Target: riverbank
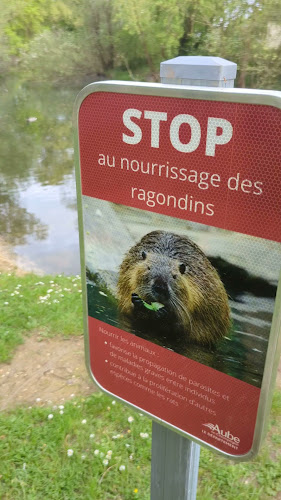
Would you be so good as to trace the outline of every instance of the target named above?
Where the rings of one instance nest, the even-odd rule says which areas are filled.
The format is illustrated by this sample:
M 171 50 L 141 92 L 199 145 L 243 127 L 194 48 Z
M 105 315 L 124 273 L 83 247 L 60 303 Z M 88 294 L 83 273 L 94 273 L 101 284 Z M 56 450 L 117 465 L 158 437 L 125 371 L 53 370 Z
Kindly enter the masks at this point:
M 40 277 L 34 274 L 28 274 L 23 270 L 16 266 L 16 260 L 8 245 L 1 240 L 0 285 L 0 396 L 0 410 L 9 409 L 20 406 L 32 405 L 39 398 L 45 406 L 49 404 L 62 403 L 74 394 L 78 396 L 87 396 L 95 391 L 95 387 L 90 380 L 85 367 L 80 276 L 48 276 Z
M 95 386 L 90 380 L 85 366 L 84 343 L 82 322 L 81 289 L 79 276 L 42 277 L 34 274 L 30 274 L 19 266 L 19 260 L 9 244 L 0 237 L 0 274 L 1 289 L 0 299 L 1 303 L 0 346 L 0 381 L 0 411 L 22 406 L 33 406 L 39 399 L 41 405 L 62 404 L 74 396 L 85 397 L 96 391 Z
M 25 272 L 17 266 L 17 258 L 10 245 L 4 241 L 4 239 L 0 237 L 0 272 L 13 272 L 20 276 L 26 273 Z
M 48 275 L 40 277 L 35 274 L 26 274 L 20 275 L 14 272 L 2 272 L 0 276 L 0 362 L 5 362 L 11 359 L 17 346 L 23 343 L 24 339 L 36 332 L 40 338 L 70 338 L 74 336 L 81 336 L 83 332 L 83 323 L 80 276 Z

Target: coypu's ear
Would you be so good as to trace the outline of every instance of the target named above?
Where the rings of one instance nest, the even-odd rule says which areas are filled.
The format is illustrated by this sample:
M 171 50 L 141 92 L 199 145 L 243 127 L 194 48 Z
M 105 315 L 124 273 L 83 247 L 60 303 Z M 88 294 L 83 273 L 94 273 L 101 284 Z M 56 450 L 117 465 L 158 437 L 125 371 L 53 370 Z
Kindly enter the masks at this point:
M 184 273 L 186 269 L 186 265 L 182 263 L 182 264 L 179 265 L 179 270 L 181 274 L 185 274 Z
M 142 254 L 142 259 L 145 260 L 147 256 L 146 252 L 144 251 L 143 250 L 141 256 Z

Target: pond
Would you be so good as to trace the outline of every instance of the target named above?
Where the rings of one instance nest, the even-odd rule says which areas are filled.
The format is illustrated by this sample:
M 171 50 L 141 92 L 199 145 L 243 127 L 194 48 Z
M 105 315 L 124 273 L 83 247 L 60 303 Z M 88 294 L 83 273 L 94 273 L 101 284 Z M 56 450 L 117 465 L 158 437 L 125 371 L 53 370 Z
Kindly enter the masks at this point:
M 1 120 L 0 162 L 1 166 L 0 216 L 0 236 L 10 244 L 15 252 L 17 263 L 21 268 L 41 273 L 63 273 L 70 274 L 80 272 L 80 267 L 74 162 L 72 113 L 75 97 L 84 84 L 77 88 L 56 88 L 40 84 L 29 86 L 25 85 L 16 79 L 0 86 Z

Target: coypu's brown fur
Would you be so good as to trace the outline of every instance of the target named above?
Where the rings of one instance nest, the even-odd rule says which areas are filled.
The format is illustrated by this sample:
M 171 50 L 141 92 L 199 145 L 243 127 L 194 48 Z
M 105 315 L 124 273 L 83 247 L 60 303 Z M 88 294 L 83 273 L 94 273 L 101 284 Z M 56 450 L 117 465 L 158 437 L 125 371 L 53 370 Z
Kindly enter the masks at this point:
M 160 331 L 169 330 L 173 334 L 182 333 L 188 340 L 201 344 L 211 344 L 226 335 L 230 326 L 230 313 L 227 295 L 223 285 L 217 272 L 199 247 L 187 237 L 164 231 L 153 231 L 145 236 L 134 246 L 128 252 L 121 265 L 118 286 L 119 307 L 121 312 L 136 322 L 153 326 Z M 143 300 L 149 303 L 154 302 L 159 302 L 165 306 L 157 311 L 148 310 L 143 304 Z

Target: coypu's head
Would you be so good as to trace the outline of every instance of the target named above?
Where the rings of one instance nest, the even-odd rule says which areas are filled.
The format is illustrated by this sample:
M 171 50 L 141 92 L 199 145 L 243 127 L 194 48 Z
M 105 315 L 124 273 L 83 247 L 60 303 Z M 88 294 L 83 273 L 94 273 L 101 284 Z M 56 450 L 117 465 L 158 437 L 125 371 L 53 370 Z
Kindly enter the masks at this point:
M 136 266 L 136 293 L 146 301 L 156 301 L 168 306 L 173 298 L 174 290 L 180 287 L 181 278 L 185 271 L 186 266 L 176 260 L 160 254 L 142 251 L 140 260 Z
M 184 331 L 190 338 L 202 344 L 210 344 L 220 338 L 227 333 L 230 323 L 230 312 L 226 292 L 218 274 L 200 248 L 187 237 L 164 231 L 154 231 L 144 236 L 141 240 L 128 251 L 120 267 L 118 286 L 119 310 L 128 317 L 132 317 L 151 320 L 154 314 L 146 307 L 140 311 L 131 297 L 136 296 L 147 304 L 157 302 L 164 305 L 167 325 L 172 325 L 173 331 Z M 162 324 L 164 316 L 155 314 L 155 320 Z
M 186 265 L 178 260 L 161 253 L 147 251 L 141 250 L 138 261 L 134 263 L 134 272 L 131 273 L 130 286 L 132 293 L 137 293 L 145 302 L 159 302 L 185 325 L 189 316 L 201 300 L 201 294 L 187 273 Z

